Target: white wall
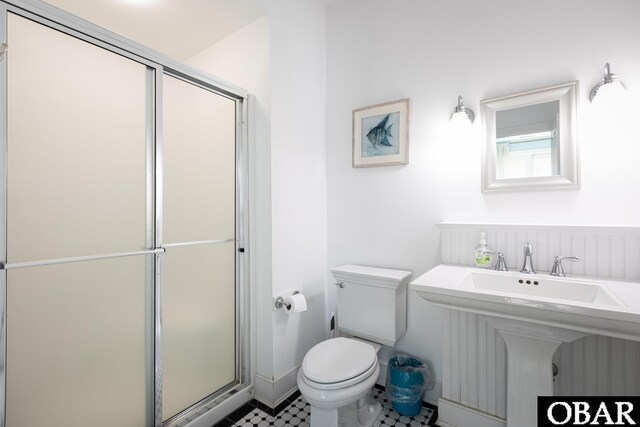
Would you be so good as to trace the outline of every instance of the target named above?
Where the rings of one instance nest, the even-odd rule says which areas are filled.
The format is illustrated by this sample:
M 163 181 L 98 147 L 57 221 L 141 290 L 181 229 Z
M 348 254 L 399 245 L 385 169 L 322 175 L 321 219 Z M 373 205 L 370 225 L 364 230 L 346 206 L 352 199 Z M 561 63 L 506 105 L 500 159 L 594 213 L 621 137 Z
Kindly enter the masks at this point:
M 351 263 L 410 269 L 418 276 L 439 262 L 440 235 L 434 224 L 439 221 L 571 224 L 640 224 L 639 176 L 636 165 L 640 159 L 640 129 L 631 121 L 627 122 L 587 102 L 589 88 L 601 78 L 603 65 L 608 60 L 627 85 L 632 104 L 640 105 L 640 2 L 633 0 L 548 0 L 534 1 L 493 0 L 487 1 L 352 0 L 331 2 L 327 7 L 327 85 L 328 267 Z M 495 194 L 482 195 L 480 188 L 481 123 L 478 118 L 469 137 L 460 139 L 448 120 L 460 93 L 466 105 L 479 113 L 479 100 L 573 80 L 580 80 L 578 121 L 581 164 L 581 189 L 577 191 Z M 412 139 L 409 165 L 366 169 L 351 168 L 351 111 L 355 108 L 408 97 L 412 99 Z M 409 302 L 409 330 L 397 347 L 432 361 L 440 378 L 441 352 L 440 343 L 441 327 L 440 312 L 413 294 Z M 329 311 L 334 305 L 335 291 L 329 286 Z
M 275 404 L 296 386 L 297 369 L 308 349 L 328 336 L 328 321 L 325 312 L 327 249 L 325 117 L 325 8 L 323 0 L 264 0 L 263 6 L 269 15 L 255 22 L 192 58 L 189 63 L 246 88 L 255 96 L 257 108 L 255 116 L 258 122 L 255 128 L 256 203 L 258 211 L 254 232 L 257 264 L 254 278 L 258 293 L 256 394 L 266 403 Z M 272 297 L 291 293 L 296 290 L 307 296 L 308 312 L 289 317 L 282 311 L 272 312 Z
M 301 362 L 308 349 L 327 336 L 328 322 L 325 318 L 326 267 L 327 247 L 325 123 L 325 36 L 324 3 L 320 0 L 270 0 L 268 7 L 271 24 L 271 128 L 272 148 L 271 152 L 272 182 L 273 296 L 298 290 L 308 297 L 309 311 L 293 317 L 286 316 L 282 311 L 274 313 L 274 375 L 276 379 Z

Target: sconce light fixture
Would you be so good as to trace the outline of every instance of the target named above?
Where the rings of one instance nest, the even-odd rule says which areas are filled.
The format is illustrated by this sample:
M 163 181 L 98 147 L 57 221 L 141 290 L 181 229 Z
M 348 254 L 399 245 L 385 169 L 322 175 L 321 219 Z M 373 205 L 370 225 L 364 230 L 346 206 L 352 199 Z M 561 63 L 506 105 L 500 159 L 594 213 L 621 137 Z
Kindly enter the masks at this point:
M 460 121 L 466 119 L 469 123 L 473 123 L 475 119 L 475 113 L 470 109 L 464 106 L 462 97 L 460 95 L 458 98 L 458 104 L 455 108 L 452 114 L 451 119 L 453 121 Z
M 610 72 L 610 64 L 606 63 L 604 67 L 604 75 L 599 83 L 594 86 L 591 90 L 589 96 L 589 100 L 592 104 L 597 94 L 601 94 L 605 92 L 612 91 L 619 91 L 622 89 L 626 90 L 626 86 L 622 83 L 617 75 Z

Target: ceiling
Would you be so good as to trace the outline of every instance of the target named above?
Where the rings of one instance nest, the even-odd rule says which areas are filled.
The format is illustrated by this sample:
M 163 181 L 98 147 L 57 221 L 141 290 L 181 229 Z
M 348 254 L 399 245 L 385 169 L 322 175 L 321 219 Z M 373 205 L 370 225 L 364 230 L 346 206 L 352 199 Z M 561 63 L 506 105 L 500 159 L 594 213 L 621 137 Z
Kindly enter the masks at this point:
M 264 10 L 259 5 L 259 0 L 46 0 L 47 3 L 73 14 L 179 60 L 184 60 L 190 57 L 265 14 Z

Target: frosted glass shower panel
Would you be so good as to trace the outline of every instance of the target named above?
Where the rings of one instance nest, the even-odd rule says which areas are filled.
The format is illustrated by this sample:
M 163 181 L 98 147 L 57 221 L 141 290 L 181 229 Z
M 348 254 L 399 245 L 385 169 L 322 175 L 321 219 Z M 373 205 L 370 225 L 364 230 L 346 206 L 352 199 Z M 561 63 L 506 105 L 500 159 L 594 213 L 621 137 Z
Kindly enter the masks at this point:
M 164 257 L 163 334 L 163 421 L 176 414 L 235 380 L 235 259 L 234 242 L 223 244 L 193 245 L 168 248 Z
M 233 238 L 235 234 L 235 101 L 187 82 L 165 75 L 163 79 L 163 109 L 164 205 L 164 243 L 170 243 Z
M 148 425 L 145 419 L 146 366 L 145 339 L 145 256 L 15 269 L 7 272 L 8 315 L 7 320 L 7 384 L 6 427 L 46 426 L 51 427 L 106 427 L 110 426 L 137 427 Z
M 8 263 L 15 262 L 143 250 L 145 243 L 146 66 L 9 12 L 8 22 L 8 113 Z

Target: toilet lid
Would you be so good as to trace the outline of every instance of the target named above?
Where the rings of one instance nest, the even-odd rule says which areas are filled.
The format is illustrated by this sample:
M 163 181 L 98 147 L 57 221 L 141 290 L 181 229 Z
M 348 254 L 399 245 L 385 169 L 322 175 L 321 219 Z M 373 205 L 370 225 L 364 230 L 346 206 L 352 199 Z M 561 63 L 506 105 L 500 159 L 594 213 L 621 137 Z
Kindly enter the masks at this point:
M 324 341 L 318 344 L 308 351 L 303 361 L 302 369 L 304 374 L 308 379 L 320 383 L 331 383 L 342 382 L 355 377 L 370 369 L 373 364 L 377 362 L 377 357 L 376 352 L 372 346 L 363 342 L 341 337 Z

